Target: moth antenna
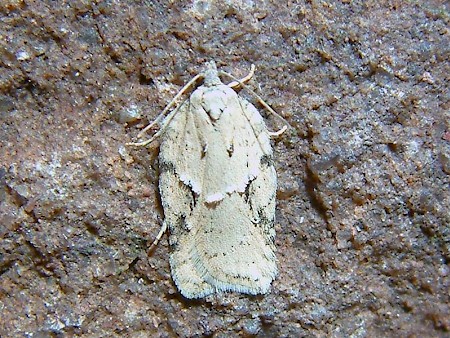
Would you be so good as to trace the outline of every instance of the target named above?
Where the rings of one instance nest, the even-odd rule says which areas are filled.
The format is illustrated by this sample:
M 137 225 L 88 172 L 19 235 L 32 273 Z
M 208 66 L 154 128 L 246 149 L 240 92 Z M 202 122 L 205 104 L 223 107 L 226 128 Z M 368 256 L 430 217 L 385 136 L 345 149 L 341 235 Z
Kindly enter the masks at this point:
M 148 125 L 142 130 L 141 130 L 137 136 L 139 138 L 141 138 L 143 134 L 153 127 L 154 125 L 159 124 L 164 117 L 167 112 L 186 91 L 201 77 L 205 75 L 202 74 L 198 74 L 192 78 L 175 96 L 171 101 L 157 117 Z M 147 140 L 142 142 L 134 143 L 128 143 L 125 145 L 138 146 L 146 146 L 158 137 L 164 129 L 164 127 L 158 131 L 154 136 Z M 170 113 L 167 117 L 170 121 L 179 109 L 176 109 Z
M 251 66 L 250 73 L 249 71 L 248 75 L 241 79 L 236 81 L 234 81 L 228 84 L 229 87 L 234 88 L 238 87 L 243 83 L 244 83 L 248 82 L 254 75 L 256 67 L 253 63 Z M 228 75 L 229 77 L 229 74 L 225 74 Z
M 278 131 L 270 132 L 270 131 L 268 132 L 270 137 L 274 138 L 278 137 L 284 133 L 287 129 L 288 128 L 286 124 L 285 126 L 284 126 L 280 129 Z
M 292 128 L 290 124 L 288 123 L 286 119 L 285 119 L 274 110 L 255 92 L 243 83 L 243 82 L 227 72 L 221 71 L 220 74 L 223 75 L 227 76 L 234 80 L 233 82 L 228 85 L 229 86 L 233 88 L 235 83 L 236 83 L 256 97 L 260 104 L 272 114 L 278 118 L 284 123 L 286 128 L 285 130 L 289 128 Z M 254 65 L 252 65 L 253 72 L 252 73 L 252 69 L 249 74 L 244 78 L 246 81 L 247 77 L 249 80 L 249 75 L 253 75 L 254 71 Z M 284 127 L 277 132 L 274 133 L 284 132 Z

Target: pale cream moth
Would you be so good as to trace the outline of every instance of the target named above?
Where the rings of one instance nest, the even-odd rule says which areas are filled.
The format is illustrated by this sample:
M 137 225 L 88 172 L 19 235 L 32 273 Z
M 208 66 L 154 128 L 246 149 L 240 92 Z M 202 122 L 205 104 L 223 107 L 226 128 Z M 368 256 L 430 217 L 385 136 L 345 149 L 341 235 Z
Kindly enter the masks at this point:
M 277 182 L 269 133 L 259 112 L 255 107 L 231 88 L 239 86 L 251 77 L 225 85 L 220 81 L 215 62 L 207 62 L 205 72 L 198 75 L 186 85 L 162 113 L 145 131 L 158 122 L 164 114 L 181 94 L 199 78 L 203 78 L 203 84 L 165 118 L 160 129 L 150 140 L 132 145 L 146 145 L 159 136 L 160 140 L 159 164 L 160 168 L 159 186 L 165 219 L 156 241 L 169 229 L 170 263 L 173 280 L 180 291 L 186 298 L 200 298 L 216 292 L 233 291 L 255 295 L 266 293 L 277 274 L 274 240 L 275 201 Z

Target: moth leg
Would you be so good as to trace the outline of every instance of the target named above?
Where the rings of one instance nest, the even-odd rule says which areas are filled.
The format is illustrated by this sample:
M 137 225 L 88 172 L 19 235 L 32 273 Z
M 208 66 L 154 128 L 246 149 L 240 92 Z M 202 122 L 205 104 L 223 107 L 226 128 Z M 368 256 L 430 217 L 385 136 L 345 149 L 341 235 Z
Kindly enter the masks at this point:
M 254 64 L 252 64 L 251 67 L 251 69 L 248 75 L 243 78 L 239 80 L 236 80 L 228 84 L 229 87 L 233 88 L 241 86 L 244 83 L 248 82 L 253 76 L 256 68 Z M 229 76 L 230 75 L 224 72 L 220 72 L 224 74 L 225 74 Z
M 163 225 L 162 225 L 158 234 L 155 239 L 150 246 L 149 251 L 148 249 L 149 254 L 155 246 L 156 247 L 162 237 L 166 231 L 167 229 L 167 223 L 165 222 L 163 222 Z
M 154 141 L 154 140 L 160 136 L 163 130 L 164 129 L 161 129 L 151 137 L 152 138 L 146 140 L 142 142 L 131 142 L 125 144 L 128 146 L 145 146 L 149 144 Z

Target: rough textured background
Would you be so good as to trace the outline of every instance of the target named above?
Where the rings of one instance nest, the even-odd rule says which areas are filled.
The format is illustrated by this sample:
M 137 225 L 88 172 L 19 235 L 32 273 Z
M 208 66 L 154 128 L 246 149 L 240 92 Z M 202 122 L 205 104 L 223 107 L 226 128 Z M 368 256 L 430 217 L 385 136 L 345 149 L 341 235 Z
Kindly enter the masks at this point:
M 450 61 L 449 3 L 445 1 L 188 1 L 37 1 L 3 0 L 0 5 L 0 110 L 1 118 L 0 185 L 0 336 L 82 336 L 183 337 L 207 335 L 357 337 L 391 336 L 447 337 L 450 329 L 450 229 L 450 144 L 449 87 Z M 169 274 L 167 237 L 148 258 L 147 248 L 158 232 L 162 217 L 157 190 L 157 149 L 131 149 L 123 146 L 168 103 L 182 85 L 202 69 L 202 62 L 214 58 L 222 68 L 238 76 L 246 75 L 252 62 L 257 65 L 257 75 L 249 84 L 294 127 L 274 144 L 280 185 L 277 213 L 277 240 L 280 274 L 269 295 L 258 297 L 231 294 L 188 302 L 177 293 Z M 274 130 L 280 125 L 270 116 L 267 124 Z

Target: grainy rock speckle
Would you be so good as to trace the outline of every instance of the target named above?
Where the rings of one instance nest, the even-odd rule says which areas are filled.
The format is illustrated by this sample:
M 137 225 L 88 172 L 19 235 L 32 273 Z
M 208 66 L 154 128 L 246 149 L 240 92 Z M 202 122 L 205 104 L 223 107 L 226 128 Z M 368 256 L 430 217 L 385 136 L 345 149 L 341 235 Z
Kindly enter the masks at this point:
M 448 75 L 450 71 L 450 11 L 446 1 L 301 1 L 282 4 L 277 1 L 171 1 L 30 1 L 8 0 L 0 3 L 0 131 L 0 337 L 97 336 L 170 337 L 213 336 L 290 336 L 349 337 L 410 336 L 447 337 L 450 330 L 450 193 L 450 127 Z M 149 149 L 123 148 L 149 120 L 153 119 L 189 79 L 202 69 L 203 62 L 215 58 L 219 67 L 237 76 L 244 76 L 253 62 L 258 69 L 250 85 L 294 127 L 275 142 L 276 163 L 280 181 L 276 240 L 280 274 L 268 295 L 255 297 L 230 294 L 189 302 L 179 295 L 170 277 L 167 242 L 164 238 L 149 258 L 146 254 L 163 218 L 158 192 L 157 144 Z M 274 131 L 280 126 L 270 115 L 267 123 Z

